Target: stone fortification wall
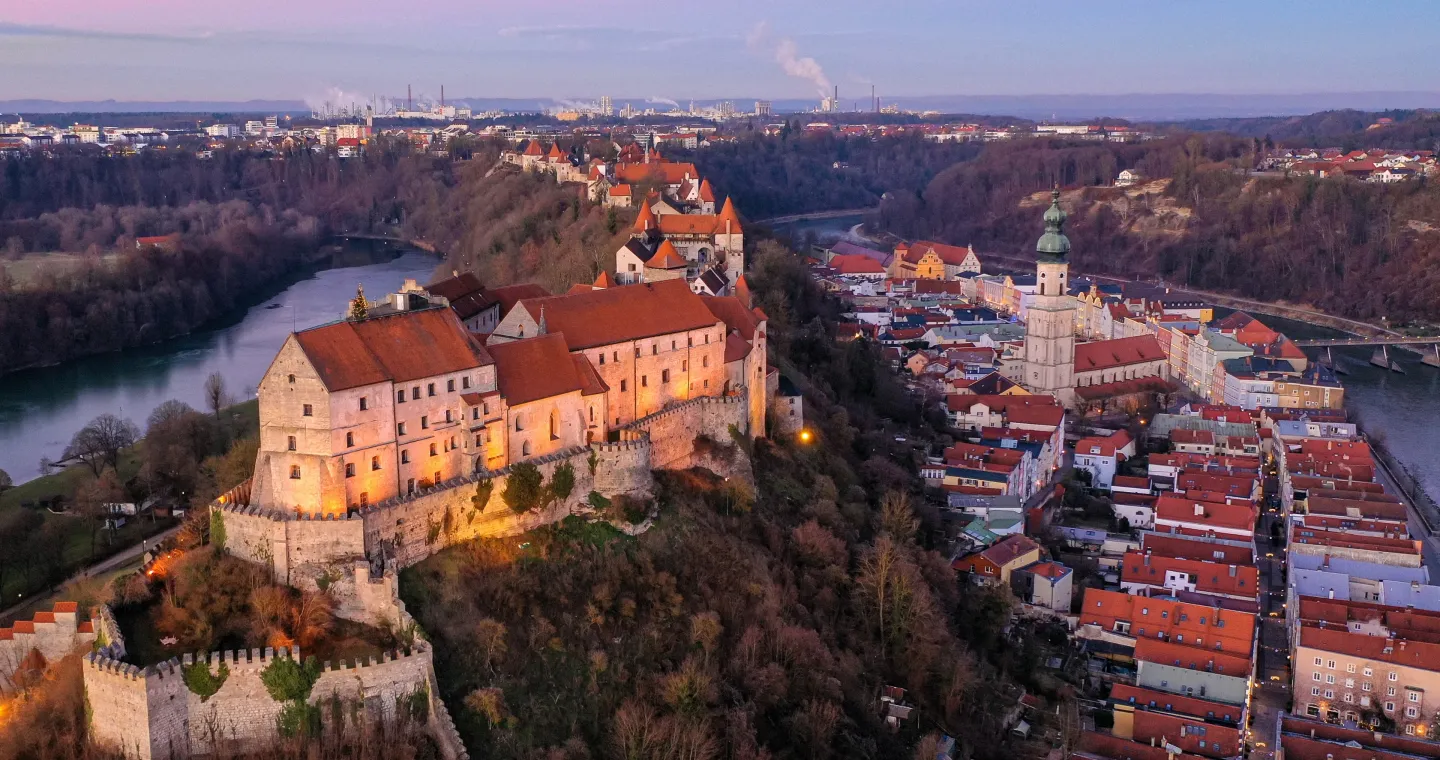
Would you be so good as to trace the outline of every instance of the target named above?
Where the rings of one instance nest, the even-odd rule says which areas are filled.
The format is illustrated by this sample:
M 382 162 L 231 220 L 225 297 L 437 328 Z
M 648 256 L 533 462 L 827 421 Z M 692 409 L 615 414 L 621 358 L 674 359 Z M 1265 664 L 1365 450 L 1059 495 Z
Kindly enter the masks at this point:
M 644 431 L 652 443 L 651 466 L 655 469 L 685 469 L 698 464 L 694 442 L 697 436 L 703 435 L 722 445 L 732 444 L 731 427 L 744 434 L 749 434 L 749 410 L 746 393 L 730 396 L 696 398 L 640 419 L 624 427 L 624 431 Z
M 565 518 L 595 490 L 608 497 L 623 495 L 648 497 L 653 489 L 651 443 L 642 435 L 632 433 L 632 440 L 579 447 L 530 460 L 541 472 L 547 485 L 558 467 L 567 463 L 574 469 L 574 486 L 567 500 L 523 514 L 514 513 L 502 500 L 511 468 L 453 478 L 435 486 L 369 506 L 358 514 L 326 517 L 301 517 L 233 502 L 212 504 L 212 512 L 223 526 L 226 550 L 235 556 L 273 568 L 277 580 L 292 585 L 310 588 L 321 575 L 351 574 L 355 560 L 379 555 L 406 567 L 449 545 L 479 537 L 515 535 Z M 481 482 L 491 483 L 491 493 L 482 510 L 472 503 Z
M 284 649 L 216 652 L 198 657 L 191 655 L 144 669 L 94 653 L 87 655 L 83 670 L 93 741 L 141 760 L 180 758 L 223 751 L 248 751 L 267 746 L 278 738 L 277 720 L 285 706 L 270 696 L 260 676 L 277 658 L 300 658 L 299 648 Z M 448 760 L 467 757 L 449 716 L 436 694 L 433 662 L 429 645 L 419 641 L 412 650 L 383 653 L 378 661 L 326 663 L 310 693 L 308 703 L 324 707 L 340 701 L 344 715 L 362 715 L 371 722 L 396 720 L 401 705 L 418 694 L 426 700 L 426 724 Z M 206 700 L 191 691 L 184 683 L 183 670 L 202 662 L 217 675 L 223 663 L 227 674 L 220 688 Z M 322 719 L 330 719 L 329 711 L 322 709 Z
M 52 611 L 35 613 L 33 619 L 17 621 L 10 627 L 0 627 L 0 694 L 13 688 L 12 677 L 32 652 L 38 652 L 45 662 L 53 662 L 82 647 L 89 647 L 96 639 L 96 628 L 98 621 L 82 620 L 75 602 L 62 602 L 56 604 Z

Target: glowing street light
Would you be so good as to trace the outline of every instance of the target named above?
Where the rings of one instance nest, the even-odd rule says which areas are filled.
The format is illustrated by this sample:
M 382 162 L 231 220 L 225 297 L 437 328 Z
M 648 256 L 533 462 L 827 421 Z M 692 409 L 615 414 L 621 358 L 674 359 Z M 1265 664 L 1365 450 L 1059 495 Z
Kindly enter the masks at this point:
M 799 441 L 803 444 L 809 444 L 813 442 L 814 434 L 808 428 L 800 429 L 798 436 Z

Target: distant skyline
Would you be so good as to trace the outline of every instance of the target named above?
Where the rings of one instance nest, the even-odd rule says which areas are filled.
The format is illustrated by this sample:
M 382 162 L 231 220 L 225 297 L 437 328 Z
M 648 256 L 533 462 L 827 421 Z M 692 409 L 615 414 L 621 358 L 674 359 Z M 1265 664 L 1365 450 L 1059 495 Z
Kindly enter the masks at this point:
M 1440 46 L 1432 43 L 1440 6 L 1432 0 L 1400 0 L 1371 7 L 1333 0 L 1294 2 L 1212 0 L 1204 4 L 1139 2 L 912 0 L 899 3 L 847 0 L 807 3 L 744 0 L 657 12 L 654 5 L 633 0 L 534 0 L 523 5 L 482 0 L 435 0 L 422 4 L 260 0 L 218 6 L 186 0 L 52 0 L 46 3 L 17 3 L 0 14 L 0 99 L 93 100 L 368 100 L 370 95 L 403 96 L 408 83 L 422 99 L 437 96 L 442 83 L 450 97 L 539 97 L 586 100 L 607 94 L 620 99 L 819 98 L 824 85 L 839 85 L 842 103 L 867 100 L 873 82 L 883 99 L 932 95 L 1131 94 L 1155 93 L 1262 94 L 1435 90 L 1440 69 Z M 1351 24 L 1363 9 L 1363 32 Z

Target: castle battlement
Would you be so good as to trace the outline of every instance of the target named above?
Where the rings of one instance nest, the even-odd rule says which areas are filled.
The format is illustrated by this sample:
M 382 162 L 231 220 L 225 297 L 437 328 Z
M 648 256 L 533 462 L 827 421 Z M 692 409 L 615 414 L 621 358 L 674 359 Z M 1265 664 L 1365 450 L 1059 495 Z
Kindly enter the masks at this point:
M 742 406 L 747 403 L 748 397 L 747 391 L 719 396 L 703 396 L 691 399 L 678 403 L 626 424 L 620 428 L 625 431 L 642 430 L 656 422 L 680 415 L 699 407 L 714 405 L 723 408 L 735 406 Z
M 96 651 L 86 655 L 83 659 L 84 667 L 88 674 L 93 673 L 129 681 L 143 681 L 149 676 L 149 670 L 114 659 Z

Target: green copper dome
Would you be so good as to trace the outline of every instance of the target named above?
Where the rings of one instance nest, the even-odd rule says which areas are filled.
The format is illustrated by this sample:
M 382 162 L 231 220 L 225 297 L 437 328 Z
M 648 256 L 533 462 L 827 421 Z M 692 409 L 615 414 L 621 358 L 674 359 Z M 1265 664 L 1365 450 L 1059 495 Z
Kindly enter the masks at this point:
M 1057 188 L 1052 191 L 1052 203 L 1049 209 L 1044 213 L 1045 231 L 1037 243 L 1037 252 L 1043 256 L 1047 256 L 1056 259 L 1062 259 L 1070 250 L 1070 244 L 1063 232 L 1063 226 L 1067 218 L 1066 214 L 1059 205 L 1060 192 Z

